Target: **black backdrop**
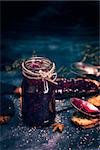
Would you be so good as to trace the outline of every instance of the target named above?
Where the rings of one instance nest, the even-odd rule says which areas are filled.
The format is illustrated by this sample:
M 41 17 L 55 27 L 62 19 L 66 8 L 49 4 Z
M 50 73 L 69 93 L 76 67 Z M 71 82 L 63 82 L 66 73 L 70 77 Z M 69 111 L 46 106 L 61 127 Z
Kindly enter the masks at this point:
M 28 31 L 38 34 L 44 33 L 45 34 L 51 33 L 54 34 L 63 34 L 68 33 L 68 35 L 73 34 L 73 28 L 83 27 L 85 29 L 89 27 L 92 31 L 89 36 L 93 35 L 94 36 L 98 36 L 99 24 L 99 1 L 51 1 L 33 1 L 27 2 L 29 1 L 23 1 L 19 2 L 17 1 L 13 2 L 8 1 L 10 2 L 2 2 L 1 5 L 2 10 L 1 14 L 2 30 L 3 33 L 7 32 L 10 30 L 16 30 L 17 32 Z M 84 32 L 82 29 L 81 33 Z M 17 23 L 21 23 L 20 25 Z M 69 32 L 70 29 L 70 34 Z

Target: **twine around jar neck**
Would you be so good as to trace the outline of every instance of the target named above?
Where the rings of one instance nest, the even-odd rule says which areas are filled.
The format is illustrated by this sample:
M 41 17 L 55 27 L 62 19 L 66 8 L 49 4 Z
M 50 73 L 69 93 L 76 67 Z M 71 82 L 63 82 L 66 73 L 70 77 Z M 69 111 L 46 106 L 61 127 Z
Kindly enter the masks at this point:
M 26 78 L 30 79 L 34 79 L 36 80 L 41 79 L 43 81 L 44 85 L 44 93 L 48 93 L 49 89 L 48 84 L 48 82 L 50 82 L 57 85 L 57 82 L 55 81 L 57 77 L 57 73 L 53 71 L 55 71 L 55 63 L 50 61 L 49 59 L 42 57 L 33 57 L 29 59 L 22 63 L 22 73 Z M 38 63 L 41 63 L 42 62 L 41 68 L 40 66 L 38 66 Z

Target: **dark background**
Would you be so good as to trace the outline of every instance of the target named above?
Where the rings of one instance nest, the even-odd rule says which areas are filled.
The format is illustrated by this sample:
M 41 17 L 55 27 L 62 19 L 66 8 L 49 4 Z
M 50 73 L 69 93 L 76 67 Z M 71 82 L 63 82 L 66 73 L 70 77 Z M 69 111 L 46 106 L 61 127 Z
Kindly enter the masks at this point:
M 81 59 L 83 46 L 87 44 L 95 46 L 93 47 L 99 46 L 99 1 L 28 1 L 24 1 L 19 2 L 17 1 L 13 2 L 12 0 L 8 2 L 1 2 L 1 35 L 2 39 L 1 44 L 1 56 L 2 64 L 11 64 L 15 60 L 19 58 L 25 57 L 30 57 L 35 49 L 36 54 L 39 55 L 48 57 L 56 62 L 59 67 L 65 64 L 69 66 L 73 61 L 77 61 Z
M 2 32 L 7 34 L 9 30 L 10 31 L 14 30 L 20 34 L 20 32 L 32 32 L 34 36 L 36 34 L 43 34 L 41 35 L 49 34 L 53 34 L 65 36 L 69 36 L 82 35 L 84 36 L 85 32 L 89 32 L 89 36 L 98 36 L 99 24 L 99 1 L 61 1 L 54 1 L 56 2 L 50 1 L 32 1 L 28 2 L 26 1 L 22 2 L 18 2 L 14 1 L 16 2 L 2 2 L 2 10 L 1 14 L 2 24 Z

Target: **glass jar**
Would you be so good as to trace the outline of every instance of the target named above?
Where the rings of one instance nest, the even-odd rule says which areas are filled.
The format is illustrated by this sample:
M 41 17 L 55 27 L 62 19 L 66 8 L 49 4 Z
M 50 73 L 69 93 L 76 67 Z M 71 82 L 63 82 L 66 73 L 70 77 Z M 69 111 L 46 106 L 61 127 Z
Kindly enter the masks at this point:
M 55 84 L 56 84 L 55 80 L 58 74 L 54 73 L 55 69 L 55 64 L 48 59 L 47 58 L 39 57 L 33 57 L 29 59 L 22 63 L 22 72 L 23 76 L 22 89 L 22 114 L 23 122 L 27 124 L 27 125 L 36 126 L 40 126 L 49 125 L 53 123 L 55 118 Z

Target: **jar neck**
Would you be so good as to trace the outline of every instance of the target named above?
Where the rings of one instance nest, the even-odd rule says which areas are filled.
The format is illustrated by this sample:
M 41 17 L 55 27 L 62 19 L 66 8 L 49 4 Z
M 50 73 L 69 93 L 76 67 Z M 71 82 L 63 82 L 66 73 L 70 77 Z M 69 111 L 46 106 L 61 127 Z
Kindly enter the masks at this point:
M 35 81 L 36 79 L 36 81 L 39 80 L 39 82 L 42 81 L 44 89 L 44 94 L 48 93 L 49 89 L 49 83 L 58 84 L 55 81 L 57 77 L 57 73 L 53 71 L 55 71 L 55 63 L 52 62 L 46 58 L 40 57 L 34 57 L 30 59 L 25 61 L 25 62 L 22 63 L 22 73 L 27 79 Z

